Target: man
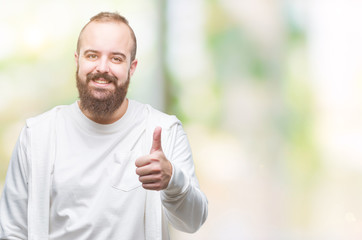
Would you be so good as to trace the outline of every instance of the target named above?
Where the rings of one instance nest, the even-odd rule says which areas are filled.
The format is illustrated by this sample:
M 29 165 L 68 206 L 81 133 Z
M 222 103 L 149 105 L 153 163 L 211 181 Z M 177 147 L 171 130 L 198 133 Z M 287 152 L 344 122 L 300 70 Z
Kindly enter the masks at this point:
M 15 147 L 7 174 L 5 186 L 0 205 L 0 239 L 66 240 L 75 239 L 109 240 L 118 239 L 169 239 L 167 227 L 169 223 L 174 227 L 184 232 L 196 232 L 207 218 L 207 199 L 200 189 L 196 178 L 189 144 L 185 133 L 176 117 L 164 114 L 151 107 L 126 98 L 129 81 L 137 66 L 136 51 L 136 39 L 133 31 L 125 18 L 115 13 L 102 12 L 92 18 L 82 30 L 79 36 L 75 58 L 77 68 L 76 77 L 80 100 L 69 106 L 59 106 L 37 117 L 28 119 Z

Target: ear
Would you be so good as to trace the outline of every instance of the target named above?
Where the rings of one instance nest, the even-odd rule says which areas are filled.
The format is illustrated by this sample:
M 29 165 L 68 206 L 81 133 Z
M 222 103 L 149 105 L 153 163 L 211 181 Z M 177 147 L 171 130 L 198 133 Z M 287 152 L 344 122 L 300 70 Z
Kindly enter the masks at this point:
M 79 60 L 79 56 L 77 52 L 74 53 L 74 54 L 76 66 L 78 69 Z
M 138 59 L 136 59 L 132 61 L 130 67 L 130 76 L 132 76 L 136 69 L 138 63 Z

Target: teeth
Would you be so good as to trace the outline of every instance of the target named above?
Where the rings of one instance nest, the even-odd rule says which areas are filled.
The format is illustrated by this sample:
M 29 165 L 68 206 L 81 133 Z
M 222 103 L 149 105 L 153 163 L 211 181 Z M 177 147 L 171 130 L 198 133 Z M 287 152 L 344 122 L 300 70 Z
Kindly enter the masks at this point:
M 99 80 L 95 80 L 96 83 L 105 84 L 109 83 L 110 82 L 105 80 L 101 80 L 97 79 Z

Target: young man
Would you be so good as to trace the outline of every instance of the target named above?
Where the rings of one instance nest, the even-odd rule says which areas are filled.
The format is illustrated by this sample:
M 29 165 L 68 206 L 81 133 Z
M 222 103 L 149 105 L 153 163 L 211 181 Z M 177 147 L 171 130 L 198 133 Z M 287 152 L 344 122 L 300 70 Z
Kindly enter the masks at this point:
M 80 100 L 68 106 L 59 106 L 41 115 L 27 120 L 15 147 L 7 174 L 5 186 L 0 205 L 0 239 L 65 240 L 73 239 L 78 240 L 87 239 L 98 240 L 127 239 L 131 240 L 144 239 L 169 239 L 167 225 L 170 224 L 181 231 L 196 232 L 207 218 L 207 198 L 200 190 L 194 170 L 190 147 L 185 133 L 176 117 L 167 115 L 156 110 L 151 107 L 126 98 L 129 81 L 137 66 L 136 51 L 136 39 L 133 31 L 125 18 L 115 13 L 102 12 L 92 18 L 82 30 L 79 36 L 75 58 L 77 68 L 76 77 Z

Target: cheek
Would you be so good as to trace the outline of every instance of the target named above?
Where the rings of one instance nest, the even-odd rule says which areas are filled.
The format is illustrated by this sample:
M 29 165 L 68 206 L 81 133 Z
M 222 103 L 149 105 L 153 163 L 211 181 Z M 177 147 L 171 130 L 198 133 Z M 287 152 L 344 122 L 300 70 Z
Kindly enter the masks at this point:
M 127 68 L 125 66 L 124 68 L 120 68 L 112 69 L 112 71 L 113 75 L 117 77 L 120 81 L 121 82 L 125 82 L 127 80 L 128 76 L 128 72 L 129 72 Z
M 79 62 L 79 74 L 80 76 L 84 76 L 91 72 L 92 72 L 95 67 L 94 68 L 94 64 L 91 64 L 87 62 L 81 62 L 83 61 Z

